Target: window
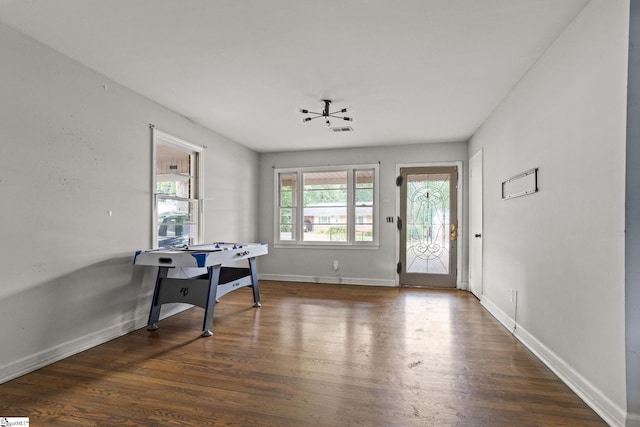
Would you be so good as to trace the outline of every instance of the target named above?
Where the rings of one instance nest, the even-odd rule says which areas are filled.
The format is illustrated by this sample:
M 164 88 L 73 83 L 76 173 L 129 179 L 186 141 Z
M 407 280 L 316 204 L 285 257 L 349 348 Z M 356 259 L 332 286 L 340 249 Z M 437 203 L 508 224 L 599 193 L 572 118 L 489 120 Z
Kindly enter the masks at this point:
M 295 241 L 297 234 L 294 233 L 295 229 L 296 210 L 297 200 L 297 174 L 281 174 L 279 182 L 279 201 L 278 205 L 280 206 L 279 213 L 279 239 L 285 241 Z
M 302 171 L 303 186 L 302 191 L 304 204 L 303 209 L 304 221 L 311 222 L 312 227 L 302 234 L 302 240 L 306 242 L 347 242 L 347 212 L 348 203 L 347 196 L 348 192 L 347 171 L 319 172 L 306 172 Z
M 200 153 L 203 148 L 171 136 L 152 128 L 153 138 L 154 166 L 153 193 L 153 238 L 152 247 L 172 247 L 197 244 L 201 242 L 202 234 L 202 216 L 200 168 Z
M 373 246 L 377 244 L 377 193 L 376 184 L 378 173 L 378 165 L 343 166 L 330 168 L 309 168 L 275 169 L 276 190 L 276 233 L 275 243 L 307 245 L 368 245 Z
M 355 170 L 355 211 L 356 215 L 355 232 L 355 240 L 358 241 L 368 242 L 373 240 L 374 228 L 374 172 L 373 168 L 368 170 Z

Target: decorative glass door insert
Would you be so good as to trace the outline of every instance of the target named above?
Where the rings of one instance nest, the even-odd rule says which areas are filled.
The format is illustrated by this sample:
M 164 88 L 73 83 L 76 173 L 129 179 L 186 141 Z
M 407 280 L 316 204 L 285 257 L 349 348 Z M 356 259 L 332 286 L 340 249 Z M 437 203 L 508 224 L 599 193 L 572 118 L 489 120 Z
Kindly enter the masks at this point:
M 399 270 L 400 276 L 400 284 L 407 285 L 450 287 L 455 286 L 456 278 L 457 208 L 457 167 L 423 167 L 419 168 L 401 168 L 401 216 L 399 220 L 401 247 Z

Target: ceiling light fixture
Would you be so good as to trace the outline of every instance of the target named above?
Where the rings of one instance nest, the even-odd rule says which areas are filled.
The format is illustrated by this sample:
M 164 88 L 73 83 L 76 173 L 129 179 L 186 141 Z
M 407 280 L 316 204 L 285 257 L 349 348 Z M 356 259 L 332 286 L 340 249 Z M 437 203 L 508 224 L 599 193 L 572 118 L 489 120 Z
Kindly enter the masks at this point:
M 300 109 L 299 111 L 304 114 L 308 114 L 313 116 L 303 118 L 302 122 L 305 123 L 317 118 L 324 118 L 327 126 L 330 127 L 331 125 L 330 118 L 338 119 L 348 121 L 353 121 L 353 117 L 339 116 L 335 114 L 343 114 L 349 112 L 349 109 L 345 108 L 335 111 L 331 112 L 330 109 L 331 100 L 322 100 L 324 105 L 323 109 L 321 113 L 315 112 L 310 111 L 306 109 Z

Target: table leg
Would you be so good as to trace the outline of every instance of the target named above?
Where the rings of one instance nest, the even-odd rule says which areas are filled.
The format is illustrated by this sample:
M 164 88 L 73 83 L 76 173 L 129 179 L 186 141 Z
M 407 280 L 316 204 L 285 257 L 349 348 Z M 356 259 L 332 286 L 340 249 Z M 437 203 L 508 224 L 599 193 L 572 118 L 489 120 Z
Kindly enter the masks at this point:
M 167 277 L 169 268 L 160 266 L 158 269 L 158 272 L 153 296 L 152 301 L 148 323 L 147 330 L 153 331 L 158 329 L 157 323 L 159 319 L 161 308 L 161 304 L 157 304 L 157 300 L 160 286 L 162 279 Z
M 259 292 L 259 289 L 257 273 L 256 260 L 254 256 L 253 258 L 249 258 L 249 265 L 251 276 L 252 285 L 251 285 L 253 292 L 254 303 L 254 307 L 261 307 Z
M 208 273 L 209 279 L 207 300 L 202 331 L 201 337 L 207 337 L 213 335 L 213 334 L 210 330 L 212 326 L 214 313 L 214 309 L 216 302 L 217 289 L 219 284 L 221 265 L 217 265 L 208 267 Z

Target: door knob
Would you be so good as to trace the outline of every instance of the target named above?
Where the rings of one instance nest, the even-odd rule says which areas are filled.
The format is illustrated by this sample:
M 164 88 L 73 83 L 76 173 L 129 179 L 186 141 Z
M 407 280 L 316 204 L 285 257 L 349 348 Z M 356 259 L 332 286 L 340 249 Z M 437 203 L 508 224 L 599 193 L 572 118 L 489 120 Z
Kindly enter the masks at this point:
M 476 239 L 477 238 L 481 238 L 481 234 L 475 234 Z

